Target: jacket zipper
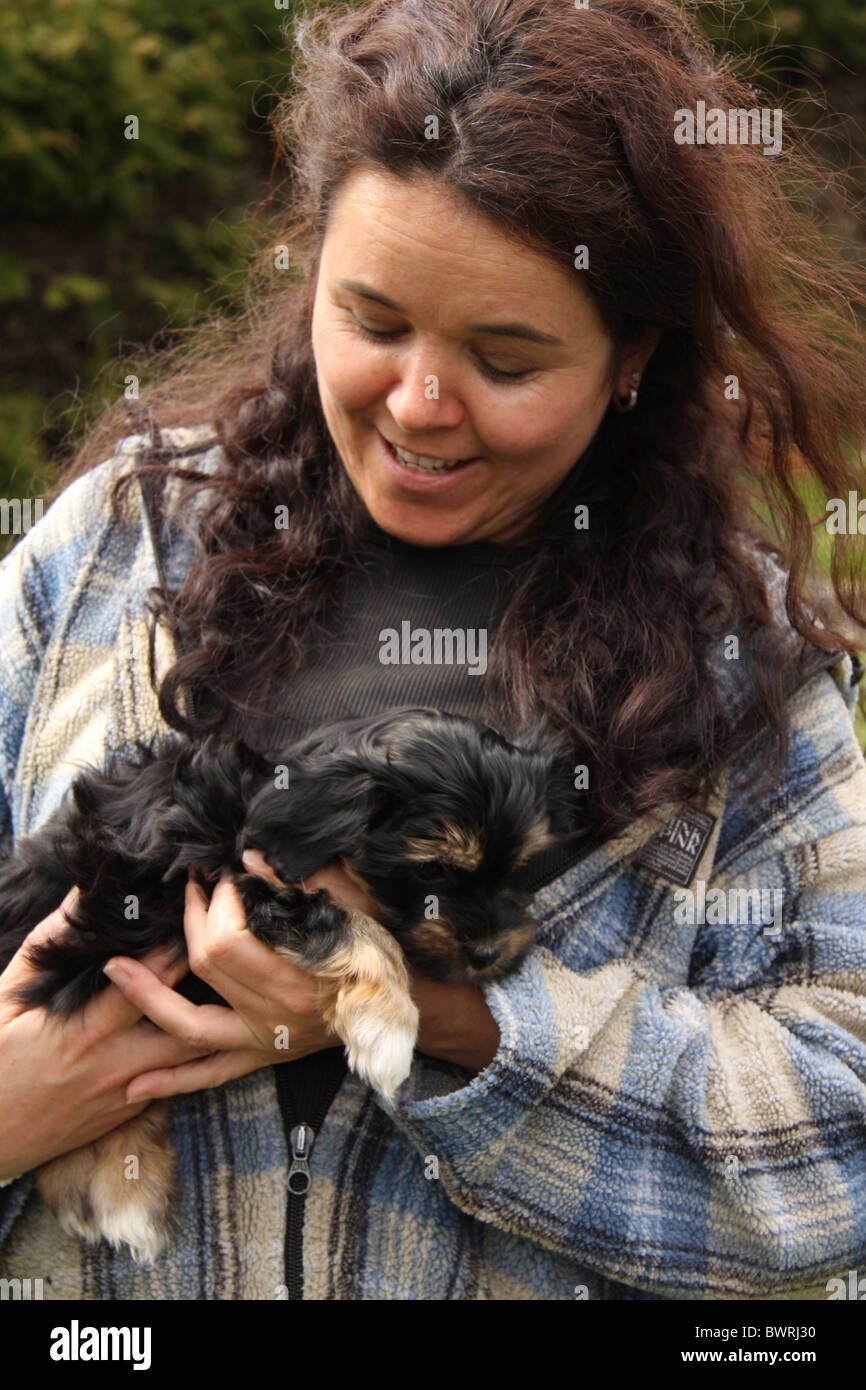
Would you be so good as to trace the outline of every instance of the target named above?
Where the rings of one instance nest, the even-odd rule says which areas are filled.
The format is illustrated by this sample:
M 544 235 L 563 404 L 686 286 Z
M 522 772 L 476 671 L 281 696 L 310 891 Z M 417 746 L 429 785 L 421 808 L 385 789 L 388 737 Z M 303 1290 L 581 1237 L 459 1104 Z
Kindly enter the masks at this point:
M 311 1058 L 280 1064 L 275 1067 L 278 1100 L 291 1158 L 286 1179 L 287 1199 L 284 1253 L 284 1273 L 288 1299 L 294 1301 L 303 1299 L 303 1237 L 306 1197 L 313 1180 L 310 1159 L 313 1147 L 328 1110 L 344 1078 L 347 1066 L 341 1050 L 339 1070 L 333 1064 L 324 1085 L 320 1078 L 322 1064 L 316 1064 L 317 1076 L 311 1076 L 309 1066 Z

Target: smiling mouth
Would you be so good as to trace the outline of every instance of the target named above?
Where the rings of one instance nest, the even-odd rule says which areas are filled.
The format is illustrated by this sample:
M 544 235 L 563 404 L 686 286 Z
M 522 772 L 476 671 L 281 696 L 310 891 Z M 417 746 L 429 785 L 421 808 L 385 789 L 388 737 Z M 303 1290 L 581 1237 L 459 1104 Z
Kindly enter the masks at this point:
M 419 455 L 411 451 L 402 448 L 385 439 L 388 448 L 403 466 L 425 473 L 436 473 L 453 471 L 475 461 L 475 457 L 456 460 L 451 460 L 429 456 Z

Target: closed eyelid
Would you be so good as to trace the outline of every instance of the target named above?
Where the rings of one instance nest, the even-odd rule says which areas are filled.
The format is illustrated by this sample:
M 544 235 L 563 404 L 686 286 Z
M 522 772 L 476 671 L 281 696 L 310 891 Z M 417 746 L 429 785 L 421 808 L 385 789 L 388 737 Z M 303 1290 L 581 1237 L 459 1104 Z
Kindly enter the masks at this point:
M 407 325 L 390 326 L 379 331 L 392 332 L 396 332 L 411 331 L 411 324 Z M 475 337 L 492 337 L 496 338 L 499 335 L 493 335 L 481 333 L 478 333 L 470 336 Z M 509 350 L 506 346 L 501 348 L 504 353 Z M 496 350 L 498 344 L 494 341 L 493 350 Z M 354 311 L 351 311 L 355 317 Z
M 544 346 L 551 344 L 562 347 L 561 341 L 549 335 L 530 336 L 530 331 L 516 331 L 521 326 L 513 325 L 515 330 L 513 334 L 507 331 L 509 325 L 495 325 L 485 326 L 479 325 L 469 329 L 472 337 L 514 338 L 521 341 Z M 368 296 L 346 288 L 339 293 L 336 297 L 332 296 L 332 301 L 337 307 L 345 309 L 358 321 L 354 307 L 343 300 L 340 294 L 346 294 L 352 300 L 374 310 L 379 309 L 405 316 L 403 311 Z M 385 332 L 404 332 L 404 327 L 391 327 L 375 330 Z
M 526 324 L 515 322 L 494 324 L 479 324 L 469 325 L 473 334 L 487 334 L 509 337 L 517 337 L 543 345 L 550 345 L 561 348 L 565 346 L 564 342 L 553 334 L 545 332 Z M 375 292 L 361 284 L 350 280 L 338 281 L 338 287 L 356 298 L 368 303 L 375 303 L 404 316 L 406 311 L 385 296 Z
M 525 377 L 539 370 L 536 365 L 521 366 L 511 370 L 503 368 L 497 368 L 494 364 L 485 362 L 481 357 L 482 366 L 496 378 L 503 379 L 521 380 Z M 350 308 L 348 311 L 358 330 L 372 339 L 380 339 L 383 343 L 405 332 L 404 328 L 389 329 L 375 328 L 364 324 Z

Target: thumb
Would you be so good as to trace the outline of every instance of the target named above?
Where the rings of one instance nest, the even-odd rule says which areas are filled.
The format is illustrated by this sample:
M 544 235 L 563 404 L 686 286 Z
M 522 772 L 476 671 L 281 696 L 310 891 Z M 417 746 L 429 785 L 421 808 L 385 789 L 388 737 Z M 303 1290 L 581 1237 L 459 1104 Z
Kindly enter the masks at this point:
M 248 849 L 243 852 L 242 859 L 243 866 L 247 872 L 261 876 L 273 883 L 278 884 L 282 882 L 265 859 L 261 851 L 253 849 Z
M 26 1005 L 11 998 L 12 994 L 42 972 L 27 958 L 31 947 L 62 938 L 68 925 L 66 913 L 72 911 L 79 896 L 79 888 L 73 887 L 66 896 L 60 906 L 34 927 L 24 940 L 0 976 L 0 1014 L 5 1020 L 27 1010 Z

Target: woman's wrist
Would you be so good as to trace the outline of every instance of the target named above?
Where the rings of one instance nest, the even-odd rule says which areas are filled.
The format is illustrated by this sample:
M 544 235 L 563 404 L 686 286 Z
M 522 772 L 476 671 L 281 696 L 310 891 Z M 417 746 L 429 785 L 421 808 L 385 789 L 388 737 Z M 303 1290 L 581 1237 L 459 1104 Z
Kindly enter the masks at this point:
M 496 1055 L 500 1044 L 500 1031 L 478 986 L 462 983 L 438 982 L 411 972 L 411 990 L 420 1015 L 417 1050 L 431 1057 L 456 1063 L 475 1075 L 486 1068 Z

